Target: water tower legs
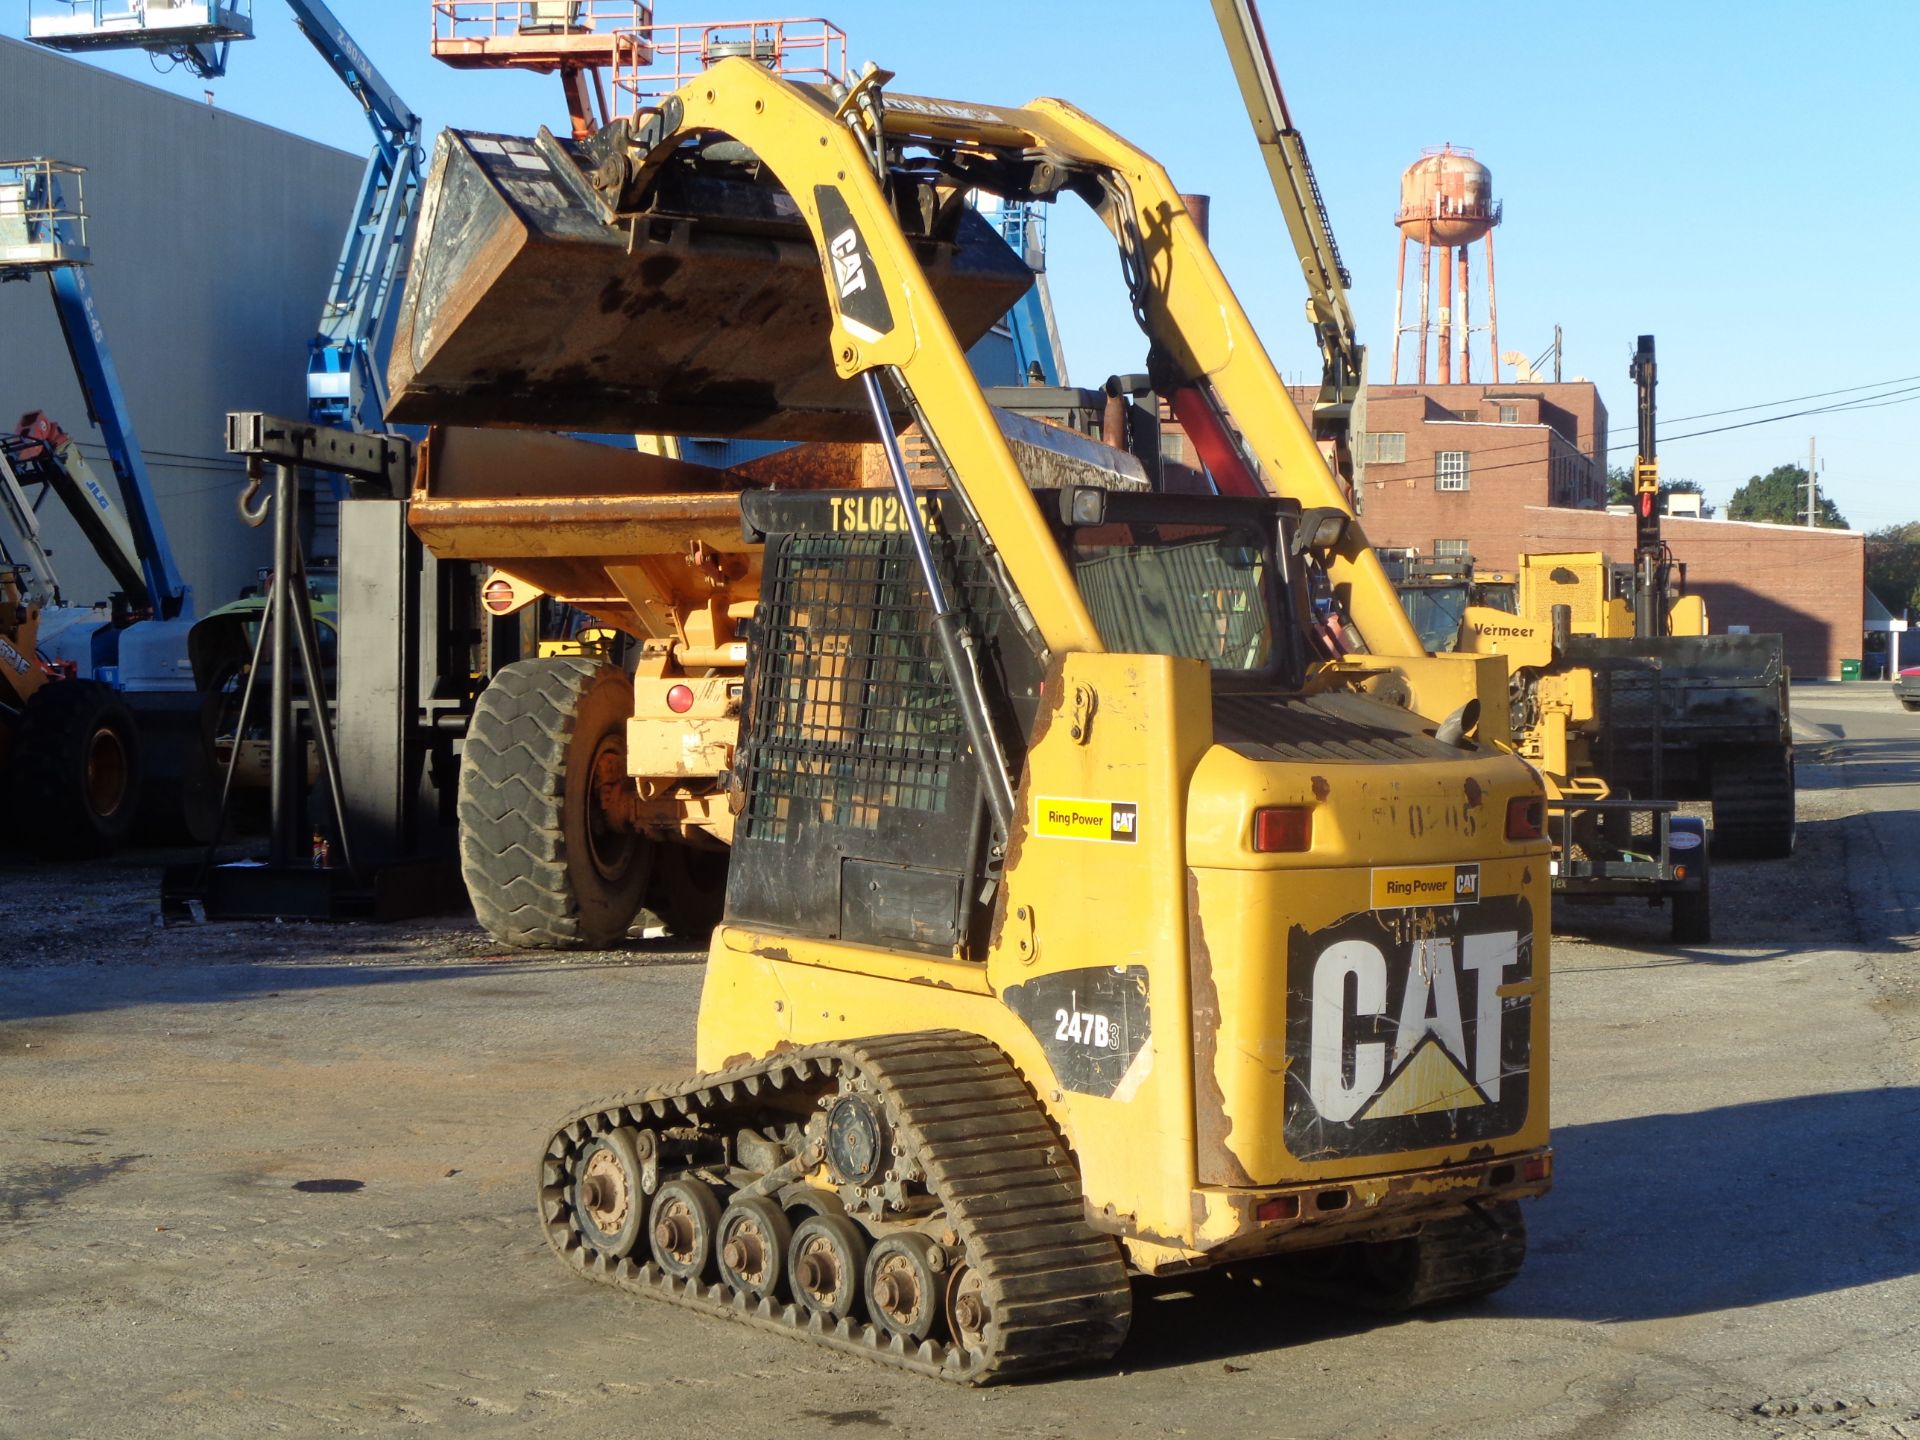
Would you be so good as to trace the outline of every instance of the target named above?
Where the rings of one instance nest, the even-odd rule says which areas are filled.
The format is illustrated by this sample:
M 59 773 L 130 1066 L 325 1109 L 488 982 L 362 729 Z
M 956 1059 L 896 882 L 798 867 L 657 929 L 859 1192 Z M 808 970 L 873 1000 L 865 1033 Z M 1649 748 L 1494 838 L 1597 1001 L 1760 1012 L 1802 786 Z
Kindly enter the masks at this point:
M 1453 269 L 1451 251 L 1444 246 L 1439 253 L 1440 291 L 1438 317 L 1438 384 L 1452 384 L 1453 318 Z
M 1472 329 L 1470 313 L 1469 246 L 1460 246 L 1456 251 L 1458 262 L 1458 303 L 1460 371 L 1460 381 L 1464 384 L 1471 384 L 1470 338 Z
M 1391 366 L 1391 384 L 1399 384 L 1399 359 L 1401 338 L 1404 332 L 1404 300 L 1407 244 L 1409 239 L 1403 231 L 1401 235 L 1396 286 L 1396 311 Z
M 1485 235 L 1488 303 L 1488 325 L 1491 365 L 1491 378 L 1494 384 L 1500 384 L 1500 352 L 1497 339 L 1497 316 L 1494 265 L 1494 245 L 1491 228 Z
M 1431 226 L 1426 241 L 1421 247 L 1421 274 L 1419 300 L 1418 345 L 1417 355 L 1418 363 L 1415 379 L 1416 384 L 1422 385 L 1426 384 L 1429 322 L 1431 300 L 1430 277 L 1433 249 L 1431 243 Z

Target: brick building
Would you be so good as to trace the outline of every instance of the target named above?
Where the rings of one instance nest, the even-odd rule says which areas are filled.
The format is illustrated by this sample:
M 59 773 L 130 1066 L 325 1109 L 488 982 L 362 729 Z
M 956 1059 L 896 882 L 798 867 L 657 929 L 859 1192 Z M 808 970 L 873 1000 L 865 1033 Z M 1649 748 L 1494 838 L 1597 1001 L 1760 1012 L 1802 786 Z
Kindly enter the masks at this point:
M 1594 384 L 1579 382 L 1368 388 L 1366 405 L 1361 513 L 1370 540 L 1376 545 L 1410 547 L 1424 554 L 1470 553 L 1484 566 L 1511 568 L 1520 549 L 1521 515 L 1530 506 L 1605 509 L 1608 415 Z M 1293 394 L 1304 415 L 1310 411 L 1315 391 L 1295 386 Z
M 1606 513 L 1608 417 L 1595 385 L 1581 382 L 1368 387 L 1360 514 L 1373 544 L 1414 548 L 1424 555 L 1469 554 L 1482 569 L 1513 569 L 1521 553 L 1599 550 L 1620 563 L 1631 559 L 1635 541 L 1632 516 Z M 1704 597 L 1715 634 L 1734 626 L 1784 636 L 1789 666 L 1803 678 L 1839 676 L 1841 660 L 1861 656 L 1864 624 L 1864 536 L 1853 532 L 1668 516 L 1663 533 L 1676 558 L 1687 566 L 1687 589 Z M 1304 414 L 1310 411 L 1314 390 L 1296 386 L 1293 396 Z
M 1741 625 L 1753 633 L 1781 633 L 1789 666 L 1799 678 L 1838 678 L 1841 660 L 1861 657 L 1865 623 L 1864 537 L 1860 532 L 1668 516 L 1663 522 L 1663 538 L 1686 570 L 1686 590 L 1704 598 L 1713 634 Z M 1633 516 L 1532 505 L 1518 517 L 1521 547 L 1528 552 L 1601 551 L 1622 562 L 1631 558 L 1635 541 Z

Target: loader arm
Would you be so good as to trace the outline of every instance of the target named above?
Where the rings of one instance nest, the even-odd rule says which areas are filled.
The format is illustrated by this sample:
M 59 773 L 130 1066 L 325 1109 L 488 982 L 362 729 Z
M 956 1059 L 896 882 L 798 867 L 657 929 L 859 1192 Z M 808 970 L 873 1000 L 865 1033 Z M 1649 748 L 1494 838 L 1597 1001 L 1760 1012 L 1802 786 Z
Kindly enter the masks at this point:
M 848 381 L 875 367 L 895 368 L 951 462 L 958 482 L 995 544 L 1047 650 L 1100 652 L 1099 634 L 1021 472 L 875 176 L 872 159 L 861 136 L 839 118 L 825 93 L 795 86 L 744 59 L 726 59 L 681 93 L 680 124 L 658 136 L 655 154 L 701 132 L 720 131 L 750 148 L 785 185 L 811 232 L 826 271 L 833 321 L 830 344 L 837 372 Z
M 680 93 L 677 120 L 649 138 L 653 157 L 699 132 L 722 131 L 760 156 L 792 194 L 823 258 L 833 319 L 831 345 L 837 372 L 848 380 L 875 366 L 895 367 L 924 415 L 1026 601 L 1049 650 L 1101 650 L 1097 633 L 1055 544 L 875 176 L 867 142 L 825 92 L 791 84 L 743 60 L 726 60 Z M 1274 496 L 1339 511 L 1352 521 L 1327 567 L 1338 596 L 1375 654 L 1417 656 L 1424 652 L 1348 503 L 1247 317 L 1162 166 L 1066 102 L 1041 98 L 1023 109 L 889 93 L 879 104 L 886 141 L 1043 155 L 1065 182 L 1105 193 L 1095 209 L 1136 263 L 1136 306 L 1157 355 L 1208 412 L 1225 409 L 1261 487 Z

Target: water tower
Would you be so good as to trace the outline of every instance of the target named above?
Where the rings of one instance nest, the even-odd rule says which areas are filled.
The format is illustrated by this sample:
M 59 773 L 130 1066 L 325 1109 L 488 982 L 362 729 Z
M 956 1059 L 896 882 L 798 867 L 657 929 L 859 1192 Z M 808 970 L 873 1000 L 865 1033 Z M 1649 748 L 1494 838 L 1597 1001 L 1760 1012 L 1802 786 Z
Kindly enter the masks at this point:
M 1429 334 L 1437 324 L 1438 384 L 1455 383 L 1453 356 L 1458 351 L 1458 383 L 1472 383 L 1470 338 L 1476 330 L 1487 333 L 1491 379 L 1499 381 L 1492 231 L 1501 220 L 1501 204 L 1494 199 L 1490 172 L 1466 149 L 1448 145 L 1426 150 L 1422 158 L 1403 173 L 1396 223 L 1401 235 L 1391 382 L 1398 384 L 1401 341 L 1410 332 L 1418 335 L 1415 384 L 1427 383 Z M 1472 323 L 1469 246 L 1484 238 L 1486 250 L 1486 324 Z M 1408 243 L 1420 246 L 1420 274 L 1417 308 L 1411 321 L 1407 316 L 1406 269 Z M 1432 273 L 1437 251 L 1439 288 L 1437 310 L 1433 302 Z

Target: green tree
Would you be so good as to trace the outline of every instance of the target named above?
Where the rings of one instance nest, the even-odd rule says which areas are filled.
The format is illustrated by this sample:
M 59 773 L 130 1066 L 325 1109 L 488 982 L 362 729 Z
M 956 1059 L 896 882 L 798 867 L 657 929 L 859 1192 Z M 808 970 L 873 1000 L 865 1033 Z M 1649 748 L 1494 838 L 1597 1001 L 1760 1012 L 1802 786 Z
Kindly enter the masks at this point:
M 1633 505 L 1633 472 L 1627 467 L 1613 466 L 1608 471 L 1609 488 L 1607 504 L 1612 505 Z M 1661 480 L 1660 491 L 1662 499 L 1675 493 L 1704 495 L 1704 489 L 1698 481 L 1683 479 Z M 1715 507 L 1703 503 L 1701 509 L 1702 516 L 1709 519 L 1713 516 Z
M 1805 521 L 1807 474 L 1805 467 L 1781 464 L 1763 476 L 1753 476 L 1733 493 L 1726 508 L 1728 519 L 1799 525 Z M 1818 523 L 1825 528 L 1849 528 L 1845 519 L 1826 495 L 1820 494 Z
M 1910 522 L 1870 532 L 1865 542 L 1867 586 L 1896 616 L 1905 608 L 1920 609 L 1920 522 Z

